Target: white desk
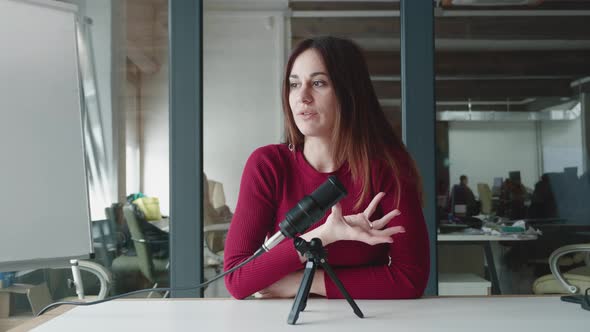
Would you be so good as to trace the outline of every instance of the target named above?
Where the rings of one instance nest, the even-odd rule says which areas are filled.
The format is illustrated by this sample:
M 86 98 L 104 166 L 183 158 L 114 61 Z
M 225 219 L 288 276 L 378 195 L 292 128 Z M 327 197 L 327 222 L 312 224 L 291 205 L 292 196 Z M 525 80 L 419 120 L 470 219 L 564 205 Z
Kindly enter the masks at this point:
M 438 234 L 437 238 L 438 242 L 456 242 L 460 244 L 479 244 L 483 245 L 486 261 L 487 262 L 490 274 L 492 286 L 492 294 L 501 294 L 501 290 L 499 280 L 491 247 L 491 242 L 496 241 L 528 241 L 537 239 L 537 235 L 526 234 L 511 234 L 497 235 L 475 234 L 451 233 L 446 234 Z
M 233 332 L 254 331 L 377 331 L 381 330 L 404 331 L 471 331 L 486 332 L 533 331 L 537 332 L 576 331 L 587 331 L 590 326 L 590 312 L 582 309 L 579 305 L 560 301 L 559 297 L 482 297 L 448 298 L 441 297 L 416 300 L 356 301 L 366 318 L 358 319 L 344 300 L 309 299 L 306 311 L 300 314 L 297 326 L 292 326 L 285 323 L 293 300 L 249 300 L 241 301 L 229 299 L 158 300 L 121 300 L 88 307 L 76 307 L 41 324 L 33 331 L 82 331 L 86 332 L 123 331 L 229 331 Z
M 437 239 L 442 242 L 449 241 L 466 241 L 470 242 L 479 241 L 522 241 L 535 240 L 538 238 L 537 235 L 526 234 L 528 235 L 520 234 L 494 235 L 480 234 L 473 234 L 451 233 L 446 234 L 438 234 Z
M 229 223 L 231 222 L 231 218 L 224 218 L 226 219 L 222 219 L 223 223 L 219 223 L 210 225 L 205 225 L 203 228 L 204 232 L 217 231 L 228 231 L 229 227 Z M 170 219 L 168 218 L 162 218 L 162 219 L 155 221 L 150 221 L 151 224 L 157 227 L 161 230 L 165 232 L 169 232 L 170 223 Z
M 162 231 L 169 232 L 169 218 L 163 218 L 161 219 L 156 221 L 152 221 L 148 222 L 155 226 L 162 230 Z

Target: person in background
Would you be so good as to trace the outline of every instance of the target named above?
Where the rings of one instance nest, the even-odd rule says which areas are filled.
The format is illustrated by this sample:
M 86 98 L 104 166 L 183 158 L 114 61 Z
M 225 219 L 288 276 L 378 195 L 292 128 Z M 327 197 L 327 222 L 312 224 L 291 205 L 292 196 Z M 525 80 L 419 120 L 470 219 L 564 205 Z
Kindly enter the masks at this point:
M 318 37 L 305 40 L 295 47 L 288 60 L 284 76 L 282 100 L 285 123 L 286 143 L 262 146 L 251 153 L 243 171 L 237 205 L 228 233 L 224 254 L 224 269 L 228 270 L 247 259 L 264 243 L 265 239 L 279 230 L 279 224 L 300 199 L 312 192 L 332 174 L 347 188 L 348 195 L 333 207 L 331 211 L 300 237 L 307 240 L 318 237 L 326 248 L 327 260 L 352 297 L 358 299 L 404 299 L 421 297 L 426 286 L 429 273 L 429 244 L 421 203 L 421 179 L 413 160 L 387 120 L 374 91 L 361 49 L 351 41 L 332 37 Z M 296 251 L 293 239 L 287 239 L 266 253 L 225 277 L 226 288 L 234 298 L 242 299 L 254 294 L 264 298 L 289 298 L 295 296 L 302 278 L 306 259 Z M 329 298 L 343 298 L 335 284 L 319 268 L 315 273 L 310 293 Z
M 498 215 L 509 218 L 511 220 L 521 219 L 526 217 L 526 210 L 525 201 L 527 198 L 527 191 L 523 184 L 518 179 L 518 181 L 508 178 L 504 182 L 501 188 L 500 199 L 500 207 Z
M 471 216 L 479 214 L 479 208 L 476 200 L 474 195 L 472 191 L 468 185 L 468 177 L 465 175 L 461 175 L 459 184 L 453 186 L 450 197 L 450 210 L 452 214 L 456 215 L 460 214 L 464 216 Z M 463 205 L 466 211 L 458 213 L 457 208 L 458 204 L 459 206 Z
M 556 201 L 548 174 L 543 174 L 535 185 L 531 200 L 531 204 L 527 211 L 527 218 L 553 218 L 558 217 Z

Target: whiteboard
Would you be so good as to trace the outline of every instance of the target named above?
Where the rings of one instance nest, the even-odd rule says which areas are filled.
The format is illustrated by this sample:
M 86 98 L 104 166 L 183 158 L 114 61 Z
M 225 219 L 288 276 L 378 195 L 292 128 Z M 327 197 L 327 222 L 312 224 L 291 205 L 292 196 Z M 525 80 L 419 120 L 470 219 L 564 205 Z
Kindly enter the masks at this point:
M 76 38 L 76 7 L 52 1 L 28 1 L 0 0 L 0 161 L 0 271 L 19 270 L 54 261 L 65 261 L 70 258 L 88 256 L 92 249 L 81 114 L 81 100 Z

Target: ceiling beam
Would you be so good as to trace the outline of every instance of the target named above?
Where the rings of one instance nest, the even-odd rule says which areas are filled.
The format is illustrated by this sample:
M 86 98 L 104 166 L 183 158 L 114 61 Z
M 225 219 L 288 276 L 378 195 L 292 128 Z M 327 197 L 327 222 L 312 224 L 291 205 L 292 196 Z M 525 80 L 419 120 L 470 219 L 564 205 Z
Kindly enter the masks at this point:
M 436 17 L 435 22 L 435 37 L 446 39 L 468 39 L 515 40 L 590 40 L 590 30 L 587 23 L 590 18 L 586 16 L 533 16 L 519 17 L 511 16 L 481 17 Z M 399 17 L 292 17 L 291 22 L 292 38 L 301 38 L 321 34 L 326 34 L 351 38 L 376 38 L 386 36 L 399 39 L 400 27 Z
M 590 93 L 590 76 L 588 76 L 577 80 L 571 83 L 570 85 L 575 92 L 576 93 Z
M 560 10 L 583 9 L 588 9 L 590 5 L 587 0 L 544 0 L 538 4 L 530 5 L 532 4 L 524 5 L 516 5 L 508 6 L 510 5 L 482 6 L 458 6 L 456 5 L 446 6 L 444 1 L 441 6 L 446 9 L 453 9 L 462 10 L 467 9 L 474 10 L 472 9 L 485 10 L 512 10 L 516 9 L 529 10 Z
M 359 0 L 353 1 L 308 1 L 290 0 L 289 7 L 293 10 L 317 10 L 315 11 L 324 10 L 400 10 L 399 1 L 363 1 Z M 513 6 L 458 6 L 454 5 L 448 6 L 441 6 L 446 10 L 464 9 L 475 10 L 512 10 L 516 9 L 525 10 L 557 10 L 580 9 L 588 9 L 590 5 L 586 0 L 545 0 L 537 5 Z
M 463 51 L 467 52 L 480 51 L 537 51 L 560 50 L 590 50 L 590 40 L 501 40 L 467 39 L 445 39 L 439 38 L 435 40 L 435 49 L 438 51 Z M 353 38 L 349 38 L 367 51 L 400 51 L 400 39 L 395 37 L 381 36 L 383 37 Z M 305 38 L 298 37 L 291 40 L 292 48 Z M 347 38 L 346 36 L 339 36 Z
M 590 75 L 590 50 L 551 50 L 547 51 L 506 51 L 466 52 L 438 51 L 435 55 L 435 74 L 442 76 L 488 76 L 492 77 L 513 76 L 533 77 L 538 76 L 569 77 L 573 79 Z M 389 52 L 366 52 L 365 55 L 371 76 L 400 76 L 401 61 L 399 52 L 393 51 Z
M 383 2 L 385 1 L 326 1 L 295 1 L 291 0 L 289 4 L 290 9 L 297 11 L 319 11 L 342 10 L 400 10 L 399 2 L 393 1 Z
M 436 98 L 438 101 L 449 100 L 466 100 L 470 98 L 476 100 L 496 100 L 500 99 L 511 100 L 518 100 L 530 97 L 569 97 L 574 93 L 570 85 L 571 81 L 567 79 L 516 79 L 514 80 L 450 80 L 436 81 L 435 88 Z M 374 81 L 373 84 L 379 99 L 401 98 L 401 86 L 399 81 Z
M 572 90 L 570 87 L 570 80 L 566 79 L 547 80 L 537 79 L 527 79 L 523 80 L 473 80 L 451 81 L 436 81 L 436 93 L 437 99 L 443 100 L 449 98 L 457 98 L 462 97 L 488 99 L 496 98 L 519 99 L 530 97 L 567 97 L 572 95 Z

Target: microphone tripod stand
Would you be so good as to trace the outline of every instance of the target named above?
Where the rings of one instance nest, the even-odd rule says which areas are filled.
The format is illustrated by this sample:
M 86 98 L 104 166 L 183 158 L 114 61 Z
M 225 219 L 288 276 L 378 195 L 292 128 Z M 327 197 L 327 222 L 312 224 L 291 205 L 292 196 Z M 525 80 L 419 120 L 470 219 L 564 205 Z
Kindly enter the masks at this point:
M 311 286 L 316 269 L 318 263 L 337 286 L 341 293 L 345 298 L 353 309 L 354 313 L 360 318 L 364 318 L 363 314 L 334 272 L 326 260 L 326 253 L 323 247 L 321 240 L 317 238 L 313 238 L 309 243 L 299 237 L 295 237 L 294 242 L 296 250 L 306 257 L 307 261 L 303 277 L 288 318 L 288 324 L 294 325 L 299 317 L 299 313 L 305 309 Z

